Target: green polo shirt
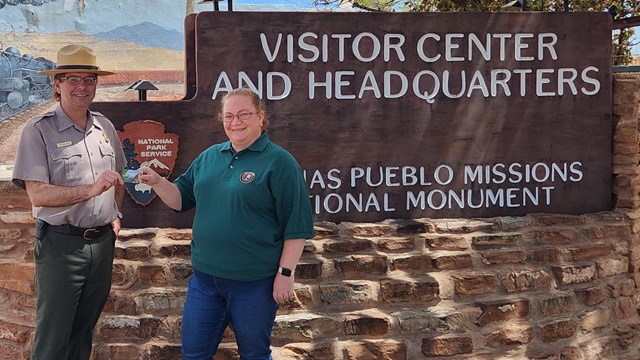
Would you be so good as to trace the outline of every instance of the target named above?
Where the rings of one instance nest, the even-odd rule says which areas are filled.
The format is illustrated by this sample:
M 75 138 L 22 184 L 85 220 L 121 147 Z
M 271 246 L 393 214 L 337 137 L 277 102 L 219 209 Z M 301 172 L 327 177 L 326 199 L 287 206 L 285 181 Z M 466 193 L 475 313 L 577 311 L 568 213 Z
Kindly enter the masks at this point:
M 290 239 L 305 239 L 313 237 L 313 225 L 311 205 L 301 168 L 293 156 L 281 147 L 271 142 L 267 134 L 263 133 L 249 148 L 237 153 L 233 151 L 230 142 L 213 145 L 200 154 L 183 174 L 174 181 L 182 195 L 182 212 L 196 207 L 192 231 L 193 237 L 191 244 L 193 266 L 200 271 L 217 277 L 245 281 L 258 280 L 274 275 L 277 271 L 284 241 Z

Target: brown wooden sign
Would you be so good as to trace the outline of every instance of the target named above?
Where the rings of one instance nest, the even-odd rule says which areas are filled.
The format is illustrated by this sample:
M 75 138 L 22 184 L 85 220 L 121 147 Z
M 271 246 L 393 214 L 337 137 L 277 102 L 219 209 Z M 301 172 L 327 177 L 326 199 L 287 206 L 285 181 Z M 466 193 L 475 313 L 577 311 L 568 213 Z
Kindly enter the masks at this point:
M 532 212 L 577 214 L 611 209 L 611 119 L 612 113 L 611 16 L 599 13 L 434 13 L 422 14 L 205 12 L 187 18 L 187 100 L 171 102 L 100 103 L 93 107 L 109 116 L 120 130 L 128 122 L 152 118 L 180 137 L 180 149 L 173 175 L 179 175 L 200 152 L 212 144 L 226 140 L 221 124 L 215 120 L 221 96 L 234 87 L 249 86 L 266 100 L 272 140 L 289 150 L 299 161 L 305 172 L 316 220 L 345 221 L 375 221 L 392 218 L 517 216 Z M 156 199 L 145 207 L 127 202 L 125 226 L 190 226 L 192 214 L 174 214 Z

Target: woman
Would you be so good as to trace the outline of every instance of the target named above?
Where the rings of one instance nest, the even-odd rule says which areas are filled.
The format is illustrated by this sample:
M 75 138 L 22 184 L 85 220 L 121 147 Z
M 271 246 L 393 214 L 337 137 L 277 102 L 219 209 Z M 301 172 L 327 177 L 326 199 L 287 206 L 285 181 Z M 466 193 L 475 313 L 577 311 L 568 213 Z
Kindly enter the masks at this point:
M 191 248 L 193 273 L 189 283 L 182 324 L 182 355 L 184 360 L 197 359 L 211 359 L 215 353 L 228 323 L 232 325 L 241 359 L 271 359 L 270 338 L 278 305 L 294 299 L 294 271 L 302 252 L 305 239 L 313 237 L 313 223 L 309 197 L 301 169 L 294 157 L 281 147 L 271 142 L 265 130 L 268 125 L 264 105 L 257 95 L 246 87 L 230 91 L 222 100 L 220 118 L 229 141 L 211 146 L 199 155 L 184 173 L 172 183 L 148 168 L 141 168 L 140 182 L 150 185 L 165 204 L 177 211 L 185 211 L 195 207 Z

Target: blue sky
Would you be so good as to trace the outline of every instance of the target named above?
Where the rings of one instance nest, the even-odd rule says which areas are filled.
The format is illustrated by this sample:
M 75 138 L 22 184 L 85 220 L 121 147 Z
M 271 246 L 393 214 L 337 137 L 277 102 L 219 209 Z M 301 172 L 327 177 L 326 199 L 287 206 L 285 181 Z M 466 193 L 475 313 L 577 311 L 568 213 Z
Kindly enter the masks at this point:
M 636 45 L 632 47 L 632 54 L 636 56 L 639 56 L 640 54 L 640 27 L 636 27 L 635 30 L 635 34 L 633 38 L 632 39 L 633 43 L 636 44 Z

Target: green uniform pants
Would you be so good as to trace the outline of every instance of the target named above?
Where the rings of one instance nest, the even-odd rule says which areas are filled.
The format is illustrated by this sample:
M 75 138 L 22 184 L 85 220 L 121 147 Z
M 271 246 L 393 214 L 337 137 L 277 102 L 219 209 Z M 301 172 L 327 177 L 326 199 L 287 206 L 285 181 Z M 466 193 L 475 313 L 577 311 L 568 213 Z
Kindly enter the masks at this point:
M 93 329 L 110 294 L 115 237 L 113 230 L 106 231 L 94 240 L 86 240 L 81 236 L 75 236 L 48 231 L 36 231 L 36 238 L 34 246 L 34 252 L 36 268 L 36 294 L 37 298 L 35 339 L 31 356 L 31 360 L 88 360 L 91 354 Z M 38 221 L 37 228 L 42 226 Z

